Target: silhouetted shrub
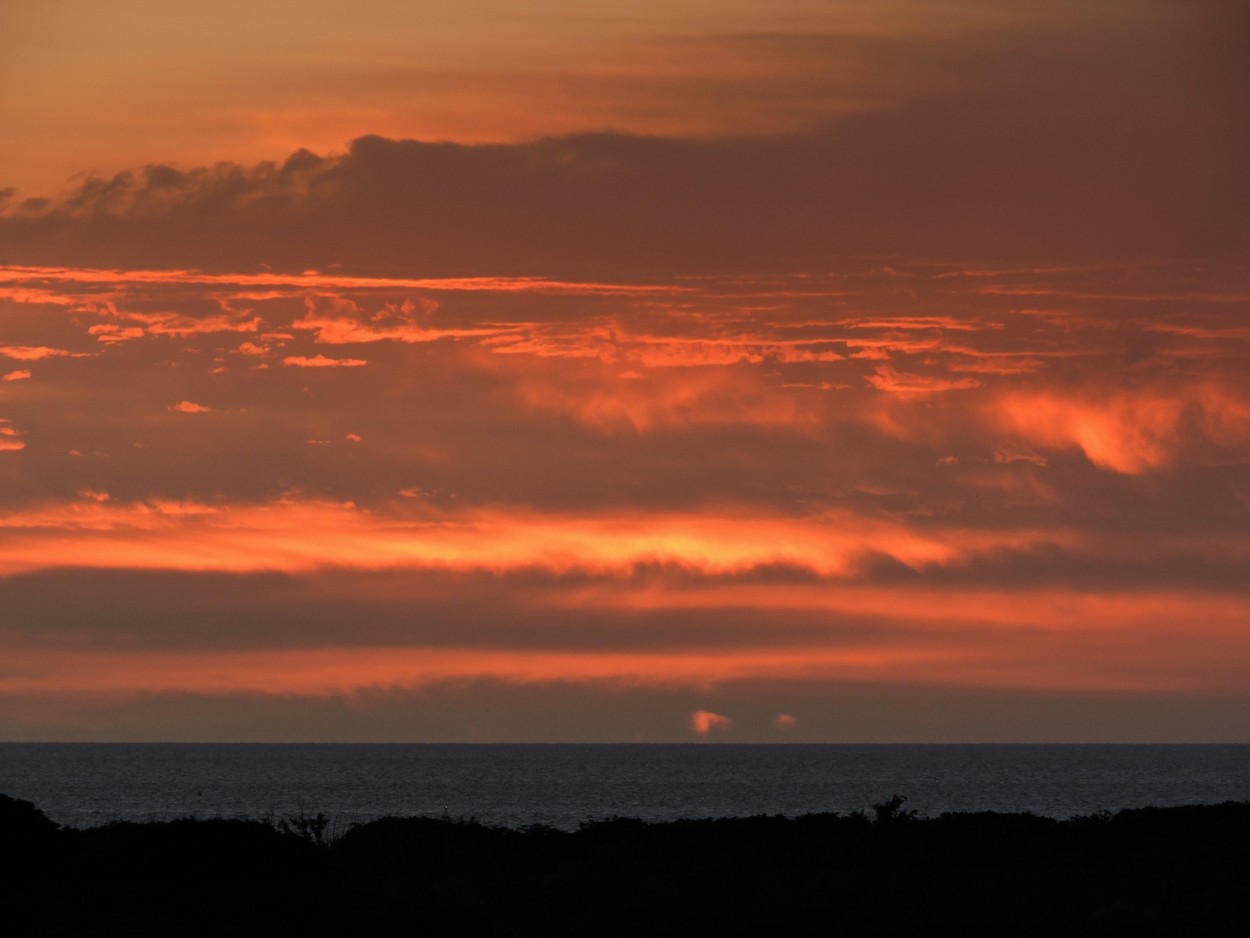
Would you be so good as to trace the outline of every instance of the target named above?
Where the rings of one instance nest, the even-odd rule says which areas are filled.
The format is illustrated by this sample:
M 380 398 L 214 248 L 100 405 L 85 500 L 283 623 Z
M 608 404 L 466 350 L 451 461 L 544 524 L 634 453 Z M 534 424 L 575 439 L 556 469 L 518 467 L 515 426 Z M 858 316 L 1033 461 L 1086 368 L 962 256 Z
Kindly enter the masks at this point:
M 60 827 L 31 802 L 0 794 L 0 842 L 11 845 L 21 842 L 28 842 L 47 839 L 55 836 Z
M 335 838 L 331 829 L 331 819 L 322 812 L 311 816 L 301 808 L 299 813 L 275 820 L 272 825 L 278 830 L 284 833 L 293 834 L 318 847 L 327 845 Z
M 322 857 L 316 848 L 296 835 L 280 832 L 264 822 L 232 819 L 182 820 L 140 823 L 119 821 L 77 832 L 80 862 L 100 875 L 115 876 L 144 875 L 162 877 L 279 877 L 310 874 L 322 866 Z
M 362 824 L 354 825 L 333 844 L 333 853 L 339 858 L 381 861 L 403 870 L 419 870 L 460 864 L 471 861 L 480 862 L 493 856 L 505 841 L 525 836 L 513 831 L 481 825 L 475 822 L 419 817 L 386 817 Z
M 7 878 L 14 876 L 25 877 L 38 874 L 54 857 L 62 834 L 60 827 L 32 803 L 0 794 L 0 874 Z
M 915 820 L 917 817 L 917 811 L 901 808 L 908 798 L 895 793 L 891 798 L 884 802 L 873 804 L 873 808 L 876 823 L 881 825 Z
M 540 825 L 514 830 L 443 818 L 386 818 L 354 826 L 338 839 L 328 837 L 320 814 L 278 825 L 238 820 L 114 823 L 86 830 L 59 829 L 32 805 L 0 797 L 0 832 L 7 855 L 28 858 L 44 848 L 44 862 L 22 865 L 21 889 L 10 889 L 3 925 L 13 935 L 333 935 L 370 934 L 563 936 L 770 935 L 1167 935 L 1250 935 L 1250 803 L 1107 812 L 1061 821 L 1029 814 L 957 813 L 921 818 L 897 795 L 865 813 L 682 820 L 660 824 L 620 817 L 587 822 L 571 833 Z

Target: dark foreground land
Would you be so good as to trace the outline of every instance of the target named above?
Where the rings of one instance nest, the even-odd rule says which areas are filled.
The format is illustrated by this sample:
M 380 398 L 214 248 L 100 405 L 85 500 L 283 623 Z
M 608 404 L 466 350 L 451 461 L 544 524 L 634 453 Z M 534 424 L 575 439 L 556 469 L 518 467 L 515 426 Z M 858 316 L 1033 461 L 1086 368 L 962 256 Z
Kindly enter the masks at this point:
M 1025 814 L 949 814 L 934 818 L 914 818 L 896 798 L 861 813 L 646 823 L 621 818 L 584 824 L 576 833 L 537 828 L 516 831 L 439 818 L 388 818 L 355 827 L 328 839 L 324 817 L 303 817 L 274 822 L 217 819 L 142 823 L 119 822 L 83 830 L 58 827 L 29 803 L 0 796 L 0 931 L 7 935 L 344 935 L 654 936 L 691 935 L 1250 935 L 1250 803 L 1135 810 L 1058 821 Z

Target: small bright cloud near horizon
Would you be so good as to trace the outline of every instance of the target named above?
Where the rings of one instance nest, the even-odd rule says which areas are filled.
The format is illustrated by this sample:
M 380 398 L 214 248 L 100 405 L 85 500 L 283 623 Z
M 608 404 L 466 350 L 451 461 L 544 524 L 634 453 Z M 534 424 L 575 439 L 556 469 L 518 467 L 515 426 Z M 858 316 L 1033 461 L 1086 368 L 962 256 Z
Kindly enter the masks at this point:
M 170 8 L 149 0 L 57 6 L 19 0 L 0 38 L 0 552 L 0 739 L 798 742 L 1250 741 L 1250 187 L 1250 14 L 1237 3 L 1106 0 L 1086 5 L 935 0 L 582 5 L 318 0 L 295 23 L 268 4 Z
M 732 725 L 732 720 L 727 716 L 712 711 L 702 710 L 696 710 L 690 716 L 690 725 L 693 732 L 702 737 L 706 737 L 714 731 L 721 731 L 728 730 Z

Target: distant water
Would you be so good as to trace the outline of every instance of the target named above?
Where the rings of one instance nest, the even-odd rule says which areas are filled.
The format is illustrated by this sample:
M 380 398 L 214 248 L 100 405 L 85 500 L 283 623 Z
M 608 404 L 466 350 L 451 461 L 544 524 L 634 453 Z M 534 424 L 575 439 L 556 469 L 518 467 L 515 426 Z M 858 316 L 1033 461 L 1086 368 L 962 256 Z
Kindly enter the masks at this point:
M 0 744 L 0 792 L 33 801 L 58 822 L 86 827 L 114 819 L 148 820 L 188 816 L 281 817 L 302 811 L 328 814 L 339 831 L 350 823 L 388 815 L 447 815 L 514 827 L 542 823 L 568 829 L 587 819 L 626 815 L 650 820 L 864 810 L 898 792 L 909 797 L 908 806 L 930 816 L 949 811 L 1027 811 L 1059 818 L 1121 808 L 1250 800 L 1250 745 L 706 745 L 184 744 Z

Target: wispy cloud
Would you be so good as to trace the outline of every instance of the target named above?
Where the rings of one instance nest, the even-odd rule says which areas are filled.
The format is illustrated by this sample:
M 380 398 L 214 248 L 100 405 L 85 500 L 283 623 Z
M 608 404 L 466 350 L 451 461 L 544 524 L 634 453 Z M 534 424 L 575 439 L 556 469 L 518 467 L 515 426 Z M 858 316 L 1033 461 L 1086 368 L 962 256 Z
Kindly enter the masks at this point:
M 367 365 L 368 361 L 364 359 L 342 358 L 332 358 L 321 355 L 314 356 L 287 356 L 282 359 L 283 365 L 305 368 L 325 368 L 358 367 Z

